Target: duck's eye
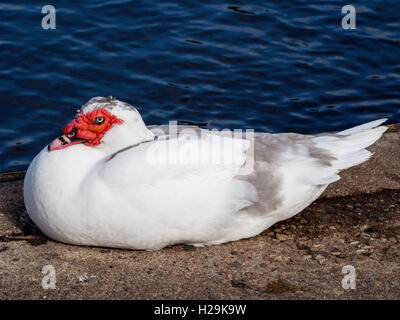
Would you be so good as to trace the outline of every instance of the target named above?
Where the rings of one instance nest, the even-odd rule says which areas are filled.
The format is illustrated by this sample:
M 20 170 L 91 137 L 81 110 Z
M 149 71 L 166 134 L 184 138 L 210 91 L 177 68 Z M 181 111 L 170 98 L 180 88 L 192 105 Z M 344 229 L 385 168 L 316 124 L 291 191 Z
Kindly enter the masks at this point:
M 99 125 L 103 123 L 105 119 L 104 117 L 96 117 L 95 122 L 93 122 L 97 125 Z

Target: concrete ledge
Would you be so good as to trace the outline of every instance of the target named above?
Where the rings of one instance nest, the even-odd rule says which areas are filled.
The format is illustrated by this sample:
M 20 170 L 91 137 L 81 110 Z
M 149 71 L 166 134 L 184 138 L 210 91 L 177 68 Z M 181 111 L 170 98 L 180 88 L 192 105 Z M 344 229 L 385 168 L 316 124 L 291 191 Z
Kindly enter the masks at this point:
M 369 149 L 376 153 L 368 162 L 341 173 L 342 179 L 329 187 L 322 197 L 296 217 L 277 224 L 257 237 L 218 246 L 197 248 L 179 245 L 153 252 L 84 247 L 61 244 L 48 239 L 41 234 L 27 217 L 22 198 L 23 172 L 0 175 L 0 299 L 269 299 L 400 299 L 400 125 L 392 125 L 380 141 Z M 56 290 L 43 290 L 42 285 L 42 267 L 51 264 L 56 268 Z M 346 265 L 353 265 L 356 271 L 356 290 L 346 290 L 342 288 L 342 268 Z

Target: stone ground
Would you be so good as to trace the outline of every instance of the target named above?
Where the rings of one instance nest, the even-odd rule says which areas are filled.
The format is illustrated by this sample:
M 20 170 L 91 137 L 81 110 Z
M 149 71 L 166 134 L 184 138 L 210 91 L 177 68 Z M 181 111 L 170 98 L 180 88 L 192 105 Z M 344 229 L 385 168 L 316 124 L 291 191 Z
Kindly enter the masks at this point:
M 321 198 L 295 217 L 275 225 L 258 236 L 253 238 L 217 246 L 200 248 L 178 245 L 153 252 L 74 246 L 55 242 L 43 236 L 27 218 L 22 195 L 23 173 L 0 175 L 0 299 L 400 299 L 400 125 L 392 127 L 375 146 L 369 148 L 376 153 L 368 162 L 341 173 L 342 179 L 331 185 Z M 46 265 L 54 265 L 56 272 L 56 290 L 43 290 L 42 285 L 42 267 Z M 356 290 L 346 290 L 342 288 L 342 268 L 347 265 L 354 266 L 356 274 Z

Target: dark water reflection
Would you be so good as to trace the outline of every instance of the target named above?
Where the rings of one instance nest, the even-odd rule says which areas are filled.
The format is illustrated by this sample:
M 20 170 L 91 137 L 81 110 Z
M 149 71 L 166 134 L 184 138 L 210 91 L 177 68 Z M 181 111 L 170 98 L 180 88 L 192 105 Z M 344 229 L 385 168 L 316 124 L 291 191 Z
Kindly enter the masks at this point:
M 232 1 L 228 2 L 204 1 L 181 1 L 156 3 L 152 1 L 116 1 L 93 0 L 84 2 L 72 1 L 51 1 L 57 10 L 57 30 L 45 30 L 41 29 L 41 2 L 29 1 L 1 2 L 0 10 L 0 172 L 26 168 L 34 155 L 58 133 L 63 125 L 71 119 L 76 109 L 94 95 L 113 96 L 137 106 L 147 124 L 165 124 L 171 119 L 201 124 L 213 128 L 252 128 L 271 132 L 292 131 L 303 133 L 338 130 L 380 117 L 390 117 L 391 122 L 399 122 L 400 88 L 400 6 L 398 1 L 363 1 L 355 4 L 357 11 L 357 30 L 345 30 L 341 28 L 341 6 L 348 4 L 340 1 Z

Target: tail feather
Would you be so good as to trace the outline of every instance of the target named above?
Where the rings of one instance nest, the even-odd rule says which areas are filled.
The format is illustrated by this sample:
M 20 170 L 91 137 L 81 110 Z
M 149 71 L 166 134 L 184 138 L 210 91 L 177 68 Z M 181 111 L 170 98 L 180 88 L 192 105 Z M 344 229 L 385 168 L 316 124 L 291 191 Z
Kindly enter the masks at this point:
M 347 169 L 353 166 L 358 165 L 366 161 L 374 154 L 367 150 L 363 149 L 359 150 L 351 153 L 349 153 L 335 161 L 333 165 L 338 170 L 342 170 Z
M 385 118 L 382 118 L 384 119 L 380 119 L 369 122 L 343 131 L 337 133 L 337 135 L 350 135 L 356 133 L 361 132 L 365 130 L 378 127 L 381 124 L 387 121 L 389 119 Z
M 372 156 L 371 152 L 365 149 L 376 142 L 388 128 L 384 126 L 378 126 L 388 119 L 382 119 L 374 121 L 352 128 L 340 132 L 332 135 L 326 135 L 315 137 L 313 141 L 317 142 L 317 146 L 328 151 L 336 160 L 332 161 L 331 166 L 333 172 L 320 181 L 331 183 L 337 180 L 337 175 L 340 171 L 362 163 L 368 160 Z

